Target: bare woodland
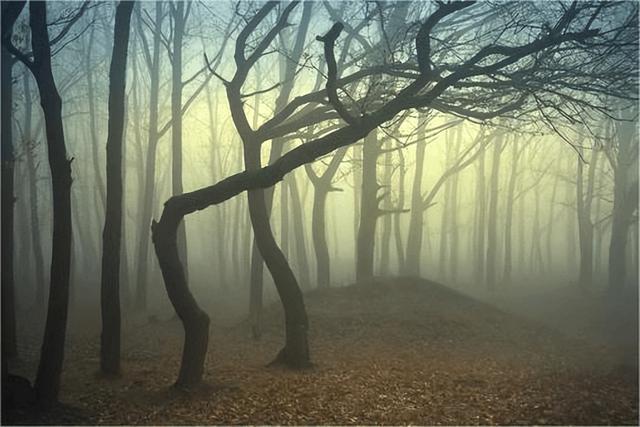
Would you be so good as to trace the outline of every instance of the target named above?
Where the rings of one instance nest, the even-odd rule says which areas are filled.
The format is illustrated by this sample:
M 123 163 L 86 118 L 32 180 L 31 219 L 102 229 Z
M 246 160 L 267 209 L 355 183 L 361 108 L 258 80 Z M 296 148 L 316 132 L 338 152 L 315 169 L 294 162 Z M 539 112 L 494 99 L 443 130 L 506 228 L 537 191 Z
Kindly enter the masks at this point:
M 635 2 L 353 1 L 2 2 L 2 348 L 3 424 L 635 424 L 638 420 L 638 6 Z M 337 390 L 347 398 L 331 400 Z

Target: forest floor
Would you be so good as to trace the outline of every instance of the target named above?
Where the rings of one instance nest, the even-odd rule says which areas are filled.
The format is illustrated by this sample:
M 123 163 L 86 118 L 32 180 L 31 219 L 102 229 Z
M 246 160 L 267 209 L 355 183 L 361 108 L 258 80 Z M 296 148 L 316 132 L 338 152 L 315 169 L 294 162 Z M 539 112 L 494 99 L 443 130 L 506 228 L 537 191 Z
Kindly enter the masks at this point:
M 264 314 L 264 333 L 260 341 L 251 339 L 247 322 L 221 325 L 213 316 L 205 379 L 207 385 L 189 394 L 173 389 L 181 355 L 182 329 L 178 320 L 142 319 L 131 323 L 124 334 L 122 377 L 109 380 L 97 375 L 99 334 L 71 332 L 64 370 L 61 398 L 65 405 L 46 415 L 13 413 L 9 423 L 168 425 L 185 424 L 253 424 L 360 425 L 365 424 L 472 425 L 483 424 L 638 425 L 638 368 L 621 363 L 615 348 L 571 338 L 513 314 L 509 314 L 429 281 L 413 279 L 392 279 L 373 284 L 314 291 L 306 295 L 310 326 L 310 344 L 314 368 L 298 372 L 265 366 L 283 344 L 281 307 L 269 305 Z M 23 353 L 23 361 L 13 369 L 32 379 L 35 368 L 35 358 Z M 24 347 L 29 339 L 22 336 Z

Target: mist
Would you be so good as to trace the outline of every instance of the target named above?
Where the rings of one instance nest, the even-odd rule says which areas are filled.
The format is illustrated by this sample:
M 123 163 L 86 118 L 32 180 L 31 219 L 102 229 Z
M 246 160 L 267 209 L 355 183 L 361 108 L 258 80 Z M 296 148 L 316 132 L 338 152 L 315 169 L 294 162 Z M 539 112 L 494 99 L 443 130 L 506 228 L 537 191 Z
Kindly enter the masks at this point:
M 2 2 L 2 416 L 4 424 L 420 424 L 597 424 L 632 425 L 638 423 L 638 7 L 634 2 L 240 2 Z

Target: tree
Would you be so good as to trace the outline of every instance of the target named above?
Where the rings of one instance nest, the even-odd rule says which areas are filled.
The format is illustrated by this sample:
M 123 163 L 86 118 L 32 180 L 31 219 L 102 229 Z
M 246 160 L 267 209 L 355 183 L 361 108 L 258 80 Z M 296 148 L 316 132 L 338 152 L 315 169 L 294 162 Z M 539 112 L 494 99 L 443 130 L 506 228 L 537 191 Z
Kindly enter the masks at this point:
M 47 24 L 47 11 L 45 2 L 31 1 L 29 5 L 29 22 L 31 30 L 32 60 L 12 45 L 10 29 L 24 7 L 25 2 L 16 2 L 2 7 L 7 9 L 2 18 L 3 33 L 2 40 L 3 45 L 30 70 L 36 81 L 39 90 L 41 106 L 44 114 L 48 151 L 48 157 L 52 180 L 53 214 L 52 258 L 51 263 L 49 302 L 43 342 L 35 385 L 36 396 L 39 404 L 47 406 L 57 401 L 59 390 L 65 344 L 67 312 L 69 300 L 69 285 L 71 242 L 71 159 L 67 159 L 62 116 L 62 102 L 55 83 L 51 65 L 51 44 Z M 53 41 L 59 40 L 88 7 L 85 2 Z
M 103 242 L 101 288 L 102 329 L 101 340 L 101 369 L 103 373 L 113 375 L 120 374 L 120 273 L 122 226 L 122 188 L 123 184 L 122 161 L 125 103 L 126 67 L 131 15 L 134 5 L 133 1 L 121 1 L 116 8 L 114 31 L 114 43 L 110 70 L 109 93 L 109 118 L 107 142 L 106 191 L 106 210 L 103 234 Z
M 612 13 L 612 9 L 577 2 L 558 12 L 559 18 L 543 32 L 521 36 L 531 25 L 511 27 L 498 19 L 495 25 L 506 30 L 498 33 L 504 37 L 513 36 L 515 41 L 508 45 L 496 41 L 493 33 L 482 39 L 486 27 L 476 25 L 440 27 L 457 34 L 471 31 L 483 47 L 477 49 L 478 44 L 461 44 L 464 54 L 452 56 L 445 34 L 439 34 L 438 40 L 445 40 L 445 47 L 435 42 L 432 48 L 431 34 L 439 22 L 456 18 L 461 22 L 470 16 L 468 10 L 473 3 L 443 3 L 415 29 L 417 68 L 390 64 L 361 70 L 338 80 L 334 52 L 335 42 L 344 27 L 338 22 L 319 41 L 323 42 L 327 71 L 327 83 L 324 90 L 297 97 L 256 129 L 250 126 L 243 109 L 241 88 L 248 72 L 284 25 L 295 3 L 290 3 L 272 27 L 247 57 L 246 40 L 276 5 L 271 2 L 262 7 L 238 35 L 234 57 L 237 69 L 233 79 L 225 83 L 234 123 L 242 138 L 248 163 L 245 171 L 231 176 L 213 185 L 170 198 L 165 204 L 161 217 L 152 227 L 154 245 L 169 297 L 185 327 L 185 343 L 178 384 L 193 385 L 201 380 L 208 337 L 208 318 L 199 307 L 188 287 L 176 244 L 177 228 L 185 215 L 221 203 L 242 192 L 268 188 L 281 181 L 286 174 L 333 151 L 367 137 L 375 129 L 407 109 L 430 108 L 478 120 L 488 120 L 515 111 L 547 114 L 562 107 L 552 104 L 536 104 L 543 97 L 563 95 L 563 101 L 570 102 L 576 86 L 565 79 L 567 74 L 556 75 L 557 66 L 574 67 L 576 59 L 589 79 L 579 88 L 582 96 L 600 93 L 602 83 L 614 78 L 601 69 L 592 70 L 592 60 L 601 65 L 609 60 L 614 51 L 606 49 L 612 33 L 590 28 L 602 12 Z M 264 198 L 258 198 L 250 206 L 254 231 L 264 233 L 260 249 L 273 276 L 285 310 L 286 343 L 278 358 L 296 367 L 308 361 L 307 320 L 302 297 L 286 260 L 269 232 Z M 337 88 L 363 79 L 372 73 L 393 73 L 395 69 L 408 82 L 399 90 L 380 93 L 366 114 L 353 114 L 338 96 Z M 325 120 L 340 119 L 341 126 L 291 150 L 269 165 L 261 167 L 253 146 Z M 628 20 L 616 34 L 621 37 L 632 37 L 633 20 Z M 445 51 L 457 62 L 434 67 L 435 60 Z M 537 83 L 551 80 L 556 87 L 553 95 L 549 95 Z M 503 72 L 507 79 L 488 83 L 483 77 Z M 475 92 L 474 103 L 465 103 L 471 89 Z M 322 105 L 297 112 L 297 108 L 318 103 Z M 634 54 L 629 49 L 619 59 Z M 557 58 L 571 58 L 568 64 Z M 564 51 L 562 56 L 554 55 L 560 50 Z M 403 68 L 414 72 L 401 73 Z M 627 83 L 634 79 L 629 73 Z
M 316 273 L 317 286 L 320 288 L 328 288 L 330 285 L 330 260 L 329 251 L 326 239 L 326 223 L 325 210 L 327 196 L 330 191 L 340 191 L 332 186 L 332 181 L 346 153 L 346 149 L 339 149 L 332 157 L 324 172 L 320 175 L 315 172 L 310 164 L 305 165 L 305 169 L 314 189 L 314 194 L 312 214 L 312 228 L 313 244 L 316 257 L 317 275 Z
M 612 216 L 611 235 L 608 258 L 608 287 L 614 293 L 619 293 L 624 287 L 626 275 L 626 249 L 630 226 L 633 222 L 633 214 L 638 208 L 638 180 L 636 176 L 638 157 L 637 122 L 637 108 L 631 112 L 632 119 L 615 123 L 615 133 L 608 143 L 605 152 L 614 171 L 614 198 Z

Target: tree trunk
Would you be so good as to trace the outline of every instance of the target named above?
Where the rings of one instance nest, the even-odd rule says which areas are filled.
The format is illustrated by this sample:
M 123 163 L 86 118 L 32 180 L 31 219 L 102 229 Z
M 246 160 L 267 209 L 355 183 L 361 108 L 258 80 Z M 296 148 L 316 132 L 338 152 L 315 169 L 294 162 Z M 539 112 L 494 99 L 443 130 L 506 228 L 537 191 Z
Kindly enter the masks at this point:
M 314 186 L 314 194 L 312 214 L 312 233 L 314 250 L 316 255 L 317 276 L 316 277 L 318 288 L 328 288 L 330 285 L 330 262 L 329 251 L 326 239 L 325 220 L 325 208 L 328 189 Z
M 578 282 L 583 288 L 588 289 L 591 287 L 593 280 L 593 224 L 591 220 L 591 207 L 593 194 L 595 171 L 597 163 L 597 152 L 593 149 L 587 179 L 587 187 L 585 192 L 583 180 L 583 166 L 582 159 L 578 157 L 577 170 L 577 184 L 576 188 L 578 225 L 580 246 L 580 270 Z
M 305 232 L 303 220 L 305 216 L 303 212 L 301 200 L 298 187 L 298 181 L 294 172 L 288 176 L 289 181 L 288 186 L 291 199 L 293 230 L 295 238 L 294 241 L 294 246 L 300 279 L 300 283 L 304 286 L 309 286 L 310 282 L 309 260 L 308 258 Z
M 159 79 L 160 55 L 160 32 L 163 16 L 162 3 L 158 2 L 155 6 L 155 29 L 153 39 L 153 58 L 149 64 L 150 83 L 148 143 L 146 157 L 147 162 L 140 219 L 140 229 L 139 229 L 136 283 L 136 295 L 135 308 L 144 311 L 147 307 L 148 270 L 149 264 L 148 249 L 150 237 L 149 226 L 152 217 L 155 187 L 156 154 L 158 139 Z M 139 33 L 142 34 L 142 25 L 138 16 Z
M 122 178 L 122 155 L 125 103 L 126 67 L 131 15 L 134 3 L 130 1 L 121 1 L 116 8 L 114 31 L 114 40 L 109 83 L 109 115 L 107 145 L 107 161 L 106 172 L 107 184 L 105 221 L 103 233 L 102 271 L 101 284 L 101 303 L 102 325 L 100 360 L 102 372 L 109 375 L 118 375 L 120 370 L 120 335 L 121 331 L 120 304 L 120 266 L 121 256 L 123 187 Z
M 71 243 L 71 161 L 67 159 L 61 110 L 62 106 L 51 69 L 51 54 L 46 15 L 46 4 L 42 2 L 32 2 L 28 5 L 30 9 L 29 20 L 31 31 L 33 62 L 27 64 L 35 78 L 38 86 L 44 116 L 48 150 L 48 158 L 51 171 L 53 204 L 53 231 L 49 302 L 42 347 L 35 385 L 36 396 L 40 405 L 47 406 L 57 401 L 59 391 L 64 352 L 69 294 Z
M 459 231 L 457 222 L 458 206 L 458 173 L 456 173 L 452 176 L 451 183 L 449 209 L 450 250 L 449 263 L 449 276 L 452 283 L 456 283 L 458 271 L 458 259 Z M 454 153 L 454 158 L 457 158 L 460 153 L 462 135 L 461 131 L 461 127 L 458 127 L 456 134 L 456 139 Z
M 96 185 L 102 210 L 105 208 L 106 198 L 104 181 L 102 176 L 98 150 L 99 144 L 97 133 L 95 102 L 96 96 L 95 96 L 93 76 L 93 65 L 91 62 L 91 55 L 95 47 L 94 42 L 94 37 L 96 26 L 95 24 L 90 26 L 88 43 L 85 60 L 87 85 L 87 98 L 89 118 L 89 128 L 91 139 L 91 148 L 93 167 Z M 94 20 L 98 17 L 94 12 Z
M 377 131 L 373 130 L 365 139 L 363 147 L 362 174 L 362 188 L 360 206 L 360 222 L 358 231 L 357 242 L 356 279 L 357 282 L 363 282 L 372 279 L 374 275 L 374 250 L 376 225 L 379 214 L 378 200 L 377 196 L 379 188 L 377 180 L 377 159 L 380 151 L 378 146 Z
M 379 268 L 380 275 L 385 276 L 389 274 L 390 252 L 391 238 L 392 218 L 390 212 L 386 212 L 383 216 L 381 225 L 382 230 L 381 237 L 381 248 Z M 389 211 L 392 208 L 391 203 L 390 191 L 392 187 L 391 179 L 392 165 L 392 158 L 391 151 L 387 150 L 384 156 L 383 183 L 388 189 L 388 193 L 382 202 L 384 209 Z
M 513 141 L 511 145 L 512 154 L 510 174 L 507 193 L 505 212 L 505 224 L 504 247 L 504 266 L 502 282 L 505 284 L 510 284 L 512 277 L 512 234 L 513 212 L 514 201 L 516 184 L 518 175 L 518 165 L 519 151 L 516 141 Z
M 182 163 L 182 90 L 183 86 L 182 79 L 182 62 L 183 38 L 186 18 L 185 11 L 185 2 L 179 1 L 171 4 L 171 8 L 173 19 L 173 38 L 172 71 L 171 110 L 172 135 L 171 139 L 172 143 L 172 194 L 183 194 Z M 179 226 L 178 233 L 178 245 L 180 256 L 183 261 L 184 270 L 188 280 L 188 260 L 185 221 L 182 221 Z
M 503 136 L 499 135 L 497 139 L 494 143 L 491 177 L 490 178 L 490 202 L 488 216 L 487 241 L 486 266 L 486 283 L 489 291 L 494 292 L 497 278 L 496 276 L 497 246 L 497 225 L 498 203 L 498 194 L 499 178 L 500 160 L 502 148 Z
M 309 353 L 307 337 L 308 321 L 301 291 L 286 259 L 275 241 L 269 222 L 269 215 L 263 190 L 254 191 L 248 191 L 249 211 L 256 244 L 272 276 L 284 309 L 285 319 L 285 345 L 276 358 L 273 363 L 281 363 L 294 368 L 306 367 L 310 365 Z M 251 141 L 244 141 L 245 169 L 251 171 L 261 168 L 259 146 L 255 146 Z
M 475 277 L 480 283 L 478 284 L 483 284 L 485 277 L 485 268 L 486 252 L 485 242 L 486 220 L 486 205 L 485 162 L 485 152 L 480 153 L 476 181 L 476 216 L 475 233 L 476 237 L 475 260 Z
M 394 213 L 394 237 L 396 248 L 398 263 L 398 274 L 403 274 L 406 268 L 405 255 L 402 238 L 402 231 L 400 219 L 400 212 Z M 406 176 L 405 159 L 402 150 L 398 150 L 399 160 L 399 176 L 398 199 L 398 209 L 401 210 L 404 208 L 405 194 L 405 174 Z
M 627 241 L 629 237 L 629 229 L 633 222 L 633 214 L 638 208 L 637 149 L 637 122 L 619 122 L 617 126 L 616 138 L 617 146 L 617 152 L 614 170 L 614 195 L 610 243 L 608 258 L 608 291 L 619 294 L 624 287 L 627 276 L 626 255 Z M 637 231 L 634 236 L 637 238 Z
M 415 170 L 412 187 L 409 226 L 408 231 L 406 253 L 406 267 L 404 275 L 419 276 L 420 272 L 422 240 L 424 231 L 423 229 L 424 207 L 422 196 L 422 183 L 424 171 L 424 161 L 426 149 L 425 132 L 425 124 L 421 124 L 418 130 L 418 142 L 416 143 L 415 166 Z

